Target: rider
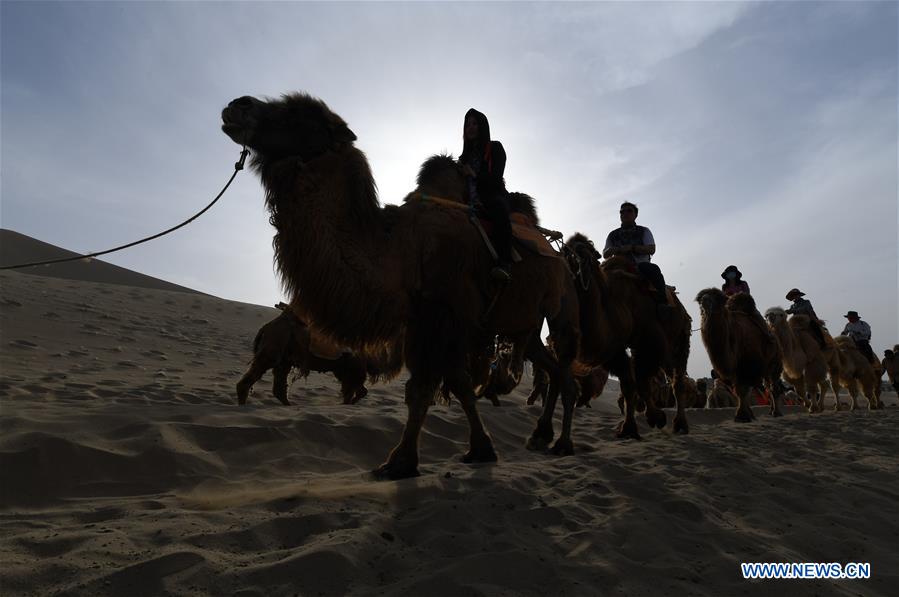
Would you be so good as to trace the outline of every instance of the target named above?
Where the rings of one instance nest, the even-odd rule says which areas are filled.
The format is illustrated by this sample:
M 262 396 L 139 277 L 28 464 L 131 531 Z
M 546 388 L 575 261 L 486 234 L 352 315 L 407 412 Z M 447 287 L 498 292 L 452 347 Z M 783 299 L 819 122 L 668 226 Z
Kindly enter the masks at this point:
M 458 161 L 466 167 L 469 189 L 470 200 L 472 204 L 480 203 L 492 225 L 492 239 L 498 258 L 498 265 L 491 270 L 491 277 L 502 282 L 511 281 L 512 245 L 512 233 L 508 203 L 508 195 L 503 177 L 506 160 L 506 154 L 501 142 L 491 140 L 488 119 L 484 114 L 472 108 L 465 115 L 463 134 L 463 151 Z
M 641 275 L 652 283 L 656 290 L 654 297 L 658 306 L 657 310 L 660 317 L 667 318 L 673 310 L 667 301 L 667 292 L 664 277 L 659 267 L 651 262 L 651 257 L 655 252 L 656 248 L 654 238 L 649 228 L 637 225 L 635 221 L 638 215 L 638 207 L 630 202 L 623 202 L 620 207 L 620 215 L 621 227 L 610 232 L 607 238 L 603 252 L 603 257 L 607 259 L 616 255 L 626 257 L 635 263 L 637 269 Z
M 726 281 L 722 286 L 723 293 L 729 297 L 736 294 L 750 294 L 750 289 L 748 283 L 742 279 L 742 274 L 735 265 L 730 265 L 722 272 L 721 277 Z
M 860 319 L 859 314 L 855 311 L 850 310 L 844 317 L 849 320 L 841 334 L 850 336 L 854 340 L 857 347 L 868 360 L 872 362 L 877 360 L 870 345 L 871 333 L 871 329 L 868 323 Z
M 810 326 L 819 343 L 822 348 L 826 348 L 826 343 L 824 335 L 823 323 L 817 316 L 810 301 L 802 298 L 805 294 L 795 287 L 787 293 L 785 298 L 793 302 L 792 306 L 784 311 L 788 314 L 796 315 L 800 314 L 808 316 L 810 321 Z

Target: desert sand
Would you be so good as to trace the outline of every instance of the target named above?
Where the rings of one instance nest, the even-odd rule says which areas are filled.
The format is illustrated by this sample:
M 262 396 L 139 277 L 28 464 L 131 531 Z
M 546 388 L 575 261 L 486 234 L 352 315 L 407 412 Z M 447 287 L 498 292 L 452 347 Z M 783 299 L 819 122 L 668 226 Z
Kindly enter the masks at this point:
M 899 410 L 895 394 L 885 394 L 886 410 L 808 415 L 795 408 L 775 421 L 758 409 L 755 423 L 736 425 L 731 409 L 690 411 L 691 435 L 675 437 L 668 428 L 652 431 L 640 420 L 643 442 L 613 438 L 618 417 L 614 391 L 608 390 L 591 409 L 579 409 L 575 421 L 576 456 L 557 458 L 523 448 L 540 408 L 524 406 L 529 379 L 497 409 L 482 401 L 480 409 L 501 457 L 496 465 L 467 466 L 458 461 L 467 443 L 467 425 L 459 405 L 432 407 L 423 435 L 421 477 L 395 482 L 374 481 L 369 474 L 397 441 L 404 421 L 403 378 L 374 387 L 358 406 L 342 406 L 334 378 L 317 374 L 291 384 L 291 407 L 280 406 L 269 393 L 270 373 L 256 386 L 247 406 L 238 407 L 233 388 L 248 361 L 254 332 L 278 311 L 182 291 L 0 271 L 0 591 L 5 595 L 606 595 L 899 595 Z M 870 580 L 743 580 L 739 563 L 752 562 L 871 562 Z M 705 350 L 695 335 L 692 349 Z

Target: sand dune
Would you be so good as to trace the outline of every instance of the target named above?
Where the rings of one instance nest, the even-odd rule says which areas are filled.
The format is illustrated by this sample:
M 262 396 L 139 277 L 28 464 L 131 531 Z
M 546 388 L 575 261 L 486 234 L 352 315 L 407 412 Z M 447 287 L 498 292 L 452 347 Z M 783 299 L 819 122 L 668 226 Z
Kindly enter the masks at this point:
M 690 412 L 690 436 L 648 430 L 641 419 L 642 442 L 615 440 L 616 408 L 611 392 L 575 418 L 576 456 L 559 459 L 523 448 L 539 411 L 523 405 L 529 382 L 498 408 L 480 406 L 501 458 L 496 466 L 467 466 L 458 461 L 467 440 L 466 420 L 458 406 L 434 406 L 422 436 L 422 477 L 398 482 L 375 482 L 369 475 L 399 438 L 405 414 L 401 379 L 374 387 L 359 406 L 342 406 L 332 378 L 315 374 L 291 385 L 292 407 L 280 406 L 271 395 L 266 375 L 244 408 L 237 406 L 233 387 L 245 366 L 256 329 L 278 311 L 183 292 L 0 272 L 0 475 L 0 584 L 4 595 L 476 595 L 895 595 L 899 589 L 897 506 L 899 502 L 899 410 L 891 393 L 886 411 L 807 415 L 795 409 L 778 421 L 762 415 L 751 425 L 736 425 L 729 410 Z M 873 577 L 865 581 L 744 581 L 739 572 L 742 561 L 871 562 Z
M 197 291 L 105 262 L 99 259 L 73 261 L 19 269 L 14 271 L 27 274 L 85 281 L 102 282 L 110 284 L 125 285 L 144 288 L 196 293 Z M 74 257 L 79 254 L 11 230 L 0 229 L 0 267 L 42 261 Z M 91 250 L 94 252 L 106 249 L 97 247 Z

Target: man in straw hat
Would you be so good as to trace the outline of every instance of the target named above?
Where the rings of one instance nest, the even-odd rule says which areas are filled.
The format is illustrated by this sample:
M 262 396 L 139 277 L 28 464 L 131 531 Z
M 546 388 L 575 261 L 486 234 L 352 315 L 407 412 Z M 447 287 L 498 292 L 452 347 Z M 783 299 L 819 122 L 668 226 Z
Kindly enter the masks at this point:
M 810 323 L 810 327 L 823 350 L 826 346 L 823 323 L 816 314 L 810 301 L 806 299 L 802 298 L 806 294 L 794 287 L 787 293 L 785 298 L 793 303 L 791 307 L 785 310 L 786 314 L 797 315 L 805 315 L 809 317 Z
M 871 329 L 868 323 L 860 319 L 859 314 L 855 311 L 850 310 L 844 317 L 849 320 L 841 334 L 850 336 L 855 341 L 856 345 L 860 351 L 869 361 L 873 362 L 876 358 L 870 345 L 871 333 Z

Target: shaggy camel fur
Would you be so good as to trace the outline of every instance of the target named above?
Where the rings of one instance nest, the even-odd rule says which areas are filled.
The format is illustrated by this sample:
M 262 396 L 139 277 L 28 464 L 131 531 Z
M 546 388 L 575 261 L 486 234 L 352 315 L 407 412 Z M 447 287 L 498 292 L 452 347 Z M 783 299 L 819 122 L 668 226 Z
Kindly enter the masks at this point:
M 771 307 L 765 313 L 765 317 L 781 349 L 784 379 L 791 385 L 807 407 L 809 413 L 822 412 L 824 399 L 827 389 L 826 381 L 828 370 L 827 358 L 811 328 L 811 322 L 808 316 L 803 314 L 794 315 L 788 319 L 785 310 L 779 307 Z
M 880 408 L 879 395 L 876 391 L 879 381 L 875 369 L 865 356 L 858 349 L 853 339 L 847 336 L 839 336 L 834 339 L 836 347 L 836 353 L 839 360 L 839 368 L 830 370 L 837 375 L 831 377 L 835 398 L 834 410 L 841 410 L 840 394 L 841 388 L 846 388 L 851 398 L 850 410 L 856 410 L 858 406 L 857 397 L 860 389 L 862 394 L 868 399 L 869 410 L 875 410 Z
M 713 388 L 708 399 L 708 404 L 709 408 L 725 408 L 737 406 L 738 402 L 733 391 L 724 380 L 719 378 L 713 380 Z
M 667 321 L 660 321 L 651 284 L 638 274 L 630 261 L 622 257 L 614 257 L 600 265 L 598 252 L 591 241 L 583 234 L 575 234 L 565 243 L 565 253 L 577 282 L 582 336 L 578 362 L 587 366 L 602 366 L 619 379 L 625 399 L 625 419 L 619 424 L 618 437 L 640 438 L 634 415 L 638 397 L 643 397 L 646 405 L 646 417 L 649 425 L 661 428 L 666 424 L 665 413 L 644 397 L 651 396 L 650 380 L 661 369 L 671 381 L 678 403 L 673 428 L 675 432 L 689 432 L 683 401 L 683 384 L 689 352 L 690 317 L 671 288 L 667 289 L 668 303 L 674 307 Z M 544 412 L 530 441 L 534 445 L 545 441 L 545 424 L 549 424 L 555 404 L 555 395 L 550 391 Z M 570 431 L 563 420 L 563 431 L 559 441 L 565 438 L 570 442 Z M 562 402 L 566 412 L 575 405 Z
M 333 340 L 364 352 L 374 346 L 395 341 L 402 332 L 403 353 L 410 376 L 405 388 L 408 416 L 401 440 L 375 472 L 378 477 L 400 478 L 418 475 L 419 437 L 429 408 L 442 382 L 460 400 L 470 426 L 469 447 L 463 462 L 489 462 L 497 459 L 493 444 L 478 414 L 467 358 L 492 335 L 502 335 L 528 346 L 546 318 L 560 345 L 559 360 L 574 359 L 579 339 L 577 306 L 564 301 L 572 282 L 563 259 L 533 255 L 512 266 L 512 281 L 504 284 L 490 280 L 494 262 L 465 210 L 420 198 L 424 195 L 443 196 L 444 188 L 431 189 L 419 184 L 419 200 L 408 200 L 401 206 L 380 207 L 370 167 L 363 153 L 353 145 L 356 137 L 344 120 L 319 100 L 305 94 L 288 94 L 277 100 L 263 101 L 247 96 L 232 101 L 222 112 L 223 130 L 233 141 L 252 149 L 251 167 L 261 176 L 271 221 L 277 232 L 273 241 L 278 269 L 295 311 Z M 567 366 L 541 354 L 547 368 L 553 371 L 564 395 L 573 401 L 577 392 Z M 454 185 L 456 197 L 465 197 L 466 183 L 455 162 L 440 186 Z
M 885 355 L 881 362 L 881 366 L 886 373 L 888 377 L 889 382 L 896 391 L 899 392 L 899 345 L 896 345 L 892 350 L 892 354 Z
M 753 298 L 747 294 L 737 294 L 729 298 L 719 289 L 709 288 L 699 292 L 696 299 L 700 306 L 702 318 L 701 334 L 712 364 L 719 376 L 730 381 L 735 385 L 738 404 L 735 418 L 736 422 L 750 422 L 754 417 L 751 408 L 753 388 L 764 385 L 771 393 L 771 415 L 781 417 L 780 404 L 782 389 L 779 380 L 782 370 L 781 352 L 777 342 L 757 310 Z
M 301 376 L 305 377 L 312 371 L 323 373 L 333 373 L 341 385 L 341 393 L 344 404 L 354 404 L 368 394 L 364 384 L 369 375 L 372 381 L 387 380 L 395 376 L 402 367 L 402 359 L 400 355 L 383 354 L 379 360 L 369 356 L 365 358 L 344 351 L 336 358 L 331 358 L 330 353 L 336 352 L 331 347 L 323 346 L 324 339 L 316 334 L 282 302 L 275 306 L 282 310 L 281 314 L 261 327 L 253 342 L 253 358 L 247 371 L 237 384 L 238 404 L 245 404 L 252 387 L 269 369 L 273 370 L 273 394 L 282 404 L 289 405 L 287 394 L 287 379 L 291 368 L 297 368 Z

